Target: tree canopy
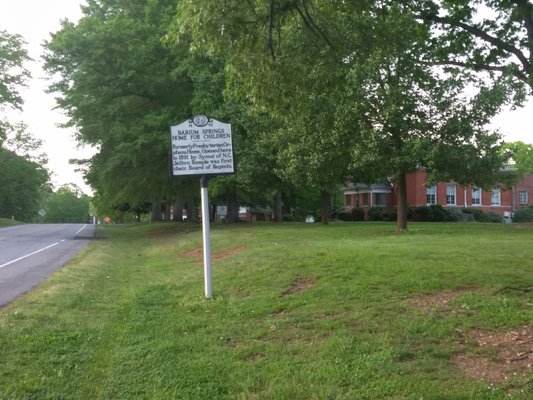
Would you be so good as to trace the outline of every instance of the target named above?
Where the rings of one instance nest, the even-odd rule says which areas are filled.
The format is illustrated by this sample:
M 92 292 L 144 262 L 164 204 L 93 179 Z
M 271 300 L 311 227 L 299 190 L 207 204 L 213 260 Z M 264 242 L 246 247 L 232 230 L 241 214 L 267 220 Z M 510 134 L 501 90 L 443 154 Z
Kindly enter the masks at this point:
M 511 142 L 504 145 L 504 148 L 511 152 L 512 156 L 512 161 L 511 166 L 517 169 L 521 175 L 528 174 L 533 174 L 533 144 L 529 144 L 519 141 L 515 142 Z
M 87 179 L 97 192 L 97 198 L 105 198 L 108 203 L 117 204 L 128 202 L 133 206 L 168 196 L 174 186 L 170 181 L 168 172 L 169 126 L 188 117 L 192 90 L 192 81 L 179 70 L 185 55 L 178 46 L 171 48 L 163 44 L 162 38 L 166 32 L 166 22 L 173 13 L 175 2 L 170 0 L 152 1 L 105 1 L 93 0 L 83 7 L 84 15 L 76 25 L 65 21 L 49 42 L 45 68 L 58 79 L 49 89 L 59 93 L 58 105 L 66 111 L 69 118 L 68 125 L 76 126 L 78 140 L 98 146 L 99 151 L 91 160 L 87 160 L 88 168 Z
M 420 2 L 411 2 L 418 18 L 431 22 L 433 29 L 433 44 L 438 48 L 439 64 L 457 67 L 475 72 L 483 71 L 507 81 L 514 90 L 516 101 L 520 103 L 533 88 L 533 4 L 527 0 L 497 1 L 493 0 L 455 1 L 448 0 L 442 1 L 427 0 Z
M 501 136 L 485 129 L 491 117 L 507 102 L 519 103 L 531 86 L 529 64 L 531 6 L 525 1 L 392 1 L 328 2 L 293 0 L 258 0 L 253 2 L 205 0 L 182 0 L 177 3 L 170 0 L 90 0 L 84 8 L 84 17 L 76 24 L 66 22 L 47 45 L 46 68 L 59 79 L 50 88 L 59 94 L 59 106 L 67 111 L 70 125 L 77 127 L 79 140 L 99 146 L 99 153 L 86 162 L 88 180 L 96 190 L 96 198 L 107 204 L 141 206 L 149 199 L 156 207 L 161 200 L 182 203 L 193 184 L 171 180 L 168 171 L 168 127 L 199 112 L 234 123 L 237 176 L 218 178 L 214 187 L 217 200 L 234 202 L 235 197 L 262 202 L 266 197 L 308 188 L 322 192 L 322 199 L 347 176 L 369 183 L 386 177 L 396 182 L 404 193 L 405 173 L 420 167 L 429 169 L 430 179 L 485 186 L 495 181 L 509 154 L 501 148 Z M 406 229 L 406 200 L 400 196 L 397 230 Z M 323 200 L 322 216 L 329 214 Z M 491 14 L 503 17 L 491 23 Z
M 11 151 L 0 148 L 0 216 L 8 218 L 13 217 L 20 221 L 30 221 L 37 216 L 38 211 L 41 199 L 48 188 L 49 175 L 47 170 L 40 164 L 29 160 Z
M 3 115 L 7 109 L 20 109 L 23 103 L 22 97 L 20 95 L 20 90 L 25 84 L 30 75 L 24 64 L 29 58 L 28 54 L 24 47 L 24 42 L 21 36 L 11 34 L 4 30 L 0 30 L 0 113 L 3 113 L 0 117 L 0 147 L 6 138 L 6 132 L 11 126 L 8 120 Z
M 89 216 L 89 211 L 90 197 L 84 194 L 77 188 L 70 185 L 64 185 L 57 190 L 51 193 L 48 197 L 44 208 L 46 212 L 45 218 L 46 222 L 53 223 L 86 223 Z
M 286 148 L 280 150 L 287 162 L 280 174 L 321 186 L 351 172 L 358 179 L 369 181 L 387 177 L 398 183 L 401 192 L 405 191 L 405 173 L 421 166 L 430 168 L 432 179 L 452 179 L 460 183 L 483 183 L 496 177 L 505 160 L 505 154 L 499 151 L 499 135 L 485 131 L 485 125 L 507 99 L 506 87 L 489 83 L 470 96 L 463 94 L 472 77 L 460 71 L 441 68 L 444 43 L 437 41 L 432 22 L 420 17 L 416 2 L 375 1 L 335 4 L 326 2 L 268 1 L 253 3 L 205 1 L 201 3 L 184 0 L 178 4 L 177 36 L 191 38 L 191 50 L 226 55 L 231 89 L 246 93 L 256 107 L 263 107 L 286 122 L 282 130 Z M 397 230 L 406 229 L 406 200 L 400 196 Z
M 12 217 L 22 221 L 31 221 L 37 214 L 38 207 L 42 197 L 48 188 L 49 180 L 49 174 L 46 168 L 46 156 L 38 152 L 41 145 L 40 141 L 32 137 L 24 123 L 15 123 L 6 116 L 6 110 L 21 109 L 23 102 L 20 92 L 30 75 L 24 64 L 29 59 L 22 37 L 18 35 L 12 35 L 5 31 L 0 31 L 0 216 L 11 218 Z

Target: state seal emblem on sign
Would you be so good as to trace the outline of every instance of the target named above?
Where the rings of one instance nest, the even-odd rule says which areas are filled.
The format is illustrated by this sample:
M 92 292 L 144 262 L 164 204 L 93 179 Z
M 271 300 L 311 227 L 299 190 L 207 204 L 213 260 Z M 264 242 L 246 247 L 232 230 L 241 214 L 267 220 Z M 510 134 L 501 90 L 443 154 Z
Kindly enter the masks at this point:
M 197 115 L 193 117 L 193 122 L 196 126 L 201 127 L 205 126 L 208 124 L 209 120 L 207 116 L 203 115 Z

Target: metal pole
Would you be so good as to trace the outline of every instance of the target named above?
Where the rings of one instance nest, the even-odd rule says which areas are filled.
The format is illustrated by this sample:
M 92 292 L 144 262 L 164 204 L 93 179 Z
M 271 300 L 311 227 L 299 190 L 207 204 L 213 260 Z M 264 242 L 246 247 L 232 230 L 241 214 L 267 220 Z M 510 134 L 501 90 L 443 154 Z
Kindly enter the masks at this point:
M 205 297 L 210 300 L 213 296 L 211 273 L 211 260 L 210 237 L 209 205 L 208 198 L 208 179 L 204 176 L 202 176 L 200 181 L 201 185 L 201 207 L 202 217 L 203 239 L 204 274 L 205 290 Z

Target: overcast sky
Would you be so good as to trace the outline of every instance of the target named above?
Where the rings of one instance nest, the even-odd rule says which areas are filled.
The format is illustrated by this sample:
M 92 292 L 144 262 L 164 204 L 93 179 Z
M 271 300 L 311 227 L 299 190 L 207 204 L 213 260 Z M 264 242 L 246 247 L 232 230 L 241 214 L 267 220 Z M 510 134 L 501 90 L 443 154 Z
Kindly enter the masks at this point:
M 27 43 L 26 47 L 30 56 L 34 61 L 27 65 L 32 74 L 32 79 L 29 83 L 28 88 L 22 91 L 24 102 L 24 111 L 14 116 L 28 125 L 29 131 L 33 136 L 43 140 L 43 150 L 48 156 L 49 160 L 48 167 L 52 174 L 52 181 L 56 187 L 68 183 L 74 183 L 81 187 L 86 193 L 90 194 L 90 189 L 84 183 L 81 174 L 74 172 L 75 166 L 69 164 L 69 159 L 90 157 L 94 152 L 90 149 L 80 149 L 73 138 L 73 130 L 56 127 L 60 123 L 65 122 L 66 118 L 60 111 L 54 110 L 55 104 L 54 96 L 46 94 L 47 82 L 47 75 L 43 72 L 41 59 L 42 49 L 41 44 L 50 38 L 49 33 L 59 30 L 61 18 L 75 21 L 81 17 L 80 1 L 76 0 L 0 0 L 0 29 L 5 30 L 12 34 L 20 34 Z
M 80 5 L 84 0 L 0 0 L 0 29 L 23 36 L 28 44 L 27 48 L 31 56 L 35 61 L 28 66 L 32 72 L 33 78 L 29 83 L 29 88 L 23 92 L 25 102 L 24 111 L 18 118 L 28 125 L 31 133 L 44 141 L 44 150 L 49 156 L 49 169 L 53 172 L 52 179 L 56 186 L 68 183 L 75 183 L 80 186 L 89 194 L 90 189 L 84 184 L 81 175 L 75 172 L 73 166 L 68 163 L 69 158 L 88 158 L 94 151 L 90 149 L 80 149 L 73 138 L 73 131 L 57 127 L 57 124 L 65 121 L 65 117 L 58 111 L 53 110 L 55 103 L 53 96 L 45 93 L 47 85 L 45 74 L 42 70 L 40 57 L 42 52 L 41 45 L 44 41 L 49 39 L 49 33 L 58 30 L 62 19 L 77 21 L 81 16 Z M 521 141 L 533 144 L 532 124 L 533 120 L 533 99 L 524 108 L 513 111 L 504 112 L 494 120 L 494 128 L 499 129 L 504 136 L 506 141 Z

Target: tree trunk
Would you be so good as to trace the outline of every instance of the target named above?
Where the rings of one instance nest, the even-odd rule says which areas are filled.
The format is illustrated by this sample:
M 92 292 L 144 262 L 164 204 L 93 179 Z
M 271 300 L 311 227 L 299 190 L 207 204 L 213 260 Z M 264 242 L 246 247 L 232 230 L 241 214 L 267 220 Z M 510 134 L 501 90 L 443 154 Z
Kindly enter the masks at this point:
M 279 222 L 279 223 L 283 221 L 283 214 L 282 207 L 283 209 L 282 197 L 281 192 L 277 192 L 274 199 L 274 218 L 275 222 Z
M 161 202 L 160 200 L 154 200 L 152 203 L 152 212 L 151 221 L 162 221 Z
M 197 222 L 198 220 L 198 216 L 197 214 L 193 195 L 189 195 L 187 207 L 187 220 L 193 222 Z
M 178 194 L 175 202 L 174 221 L 184 222 L 183 221 L 183 214 L 184 202 L 182 194 Z
M 171 219 L 171 207 L 169 203 L 168 202 L 164 204 L 164 220 L 166 221 L 170 221 Z
M 230 223 L 236 222 L 240 222 L 239 215 L 239 209 L 237 197 L 237 194 L 235 190 L 231 190 L 226 193 L 227 209 L 226 221 Z
M 406 173 L 402 172 L 398 180 L 398 190 L 397 213 L 397 217 L 396 232 L 403 232 L 407 231 L 407 188 Z
M 215 222 L 216 221 L 217 205 L 215 203 L 211 203 L 210 206 L 210 220 L 211 222 Z
M 321 223 L 324 224 L 328 224 L 329 217 L 331 208 L 331 196 L 329 191 L 321 190 L 320 194 L 321 212 Z

